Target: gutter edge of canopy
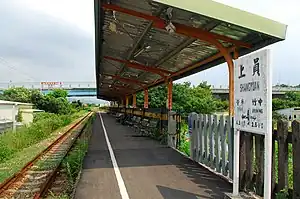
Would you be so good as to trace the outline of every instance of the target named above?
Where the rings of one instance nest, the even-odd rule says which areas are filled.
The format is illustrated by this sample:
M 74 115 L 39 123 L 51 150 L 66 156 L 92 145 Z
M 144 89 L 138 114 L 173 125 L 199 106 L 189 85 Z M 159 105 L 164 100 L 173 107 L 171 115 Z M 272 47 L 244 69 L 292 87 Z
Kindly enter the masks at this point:
M 180 0 L 153 0 L 153 1 L 181 9 L 212 18 L 248 29 L 254 31 L 278 38 L 280 40 L 284 40 L 286 37 L 287 25 L 258 15 L 229 6 L 221 3 L 210 0 L 185 1 Z

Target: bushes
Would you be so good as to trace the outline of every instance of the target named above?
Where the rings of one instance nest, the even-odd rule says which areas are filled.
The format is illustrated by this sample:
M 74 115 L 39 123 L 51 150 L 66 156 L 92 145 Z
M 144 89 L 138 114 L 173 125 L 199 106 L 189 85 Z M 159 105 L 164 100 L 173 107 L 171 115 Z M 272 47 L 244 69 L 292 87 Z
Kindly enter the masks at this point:
M 11 88 L 4 91 L 3 95 L 0 95 L 1 99 L 12 101 L 23 102 L 32 103 L 34 104 L 36 108 L 43 110 L 47 112 L 59 114 L 69 114 L 73 112 L 75 110 L 73 110 L 71 105 L 68 101 L 66 97 L 67 97 L 67 91 L 60 89 L 55 89 L 46 95 L 43 95 L 39 90 L 35 89 L 28 89 L 21 87 L 17 87 L 19 88 Z
M 189 139 L 188 141 L 186 135 L 188 132 L 188 126 L 186 122 L 184 121 L 182 121 L 181 124 L 180 138 L 180 142 L 178 148 L 178 150 L 184 153 L 189 156 L 190 156 L 190 144 Z
M 22 127 L 15 132 L 8 132 L 4 134 L 0 135 L 0 162 L 6 160 L 10 159 L 13 155 L 15 153 L 25 148 L 37 143 L 46 138 L 54 131 L 59 128 L 64 126 L 70 123 L 72 119 L 72 117 L 64 115 L 59 115 L 48 113 L 40 113 L 35 116 L 34 121 L 29 127 Z

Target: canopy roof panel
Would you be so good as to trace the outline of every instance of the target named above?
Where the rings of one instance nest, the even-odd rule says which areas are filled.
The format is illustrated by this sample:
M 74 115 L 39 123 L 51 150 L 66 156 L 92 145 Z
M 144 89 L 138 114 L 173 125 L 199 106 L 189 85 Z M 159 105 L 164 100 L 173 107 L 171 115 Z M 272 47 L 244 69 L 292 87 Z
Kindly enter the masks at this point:
M 168 79 L 175 80 L 220 64 L 225 61 L 216 42 L 220 43 L 225 50 L 232 54 L 236 51 L 241 56 L 274 43 L 285 39 L 286 26 L 268 19 L 218 3 L 208 0 L 189 1 L 173 0 L 114 0 L 109 1 L 95 0 L 96 73 L 98 98 L 109 100 L 118 99 L 132 93 L 163 83 Z M 170 26 L 173 31 L 167 31 Z

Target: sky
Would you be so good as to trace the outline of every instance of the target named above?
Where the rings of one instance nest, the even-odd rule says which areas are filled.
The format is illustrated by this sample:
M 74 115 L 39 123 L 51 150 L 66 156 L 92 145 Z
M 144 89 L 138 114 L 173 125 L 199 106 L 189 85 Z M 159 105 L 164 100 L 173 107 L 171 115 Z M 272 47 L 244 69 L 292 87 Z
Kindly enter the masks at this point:
M 86 82 L 95 81 L 94 36 L 94 17 L 93 0 L 12 0 L 6 1 L 2 0 L 0 4 L 0 82 L 29 82 L 52 81 L 69 81 Z M 300 80 L 298 77 L 300 70 L 298 59 L 298 51 L 295 47 L 300 46 L 300 42 L 298 38 L 300 15 L 298 11 L 300 4 L 297 0 L 226 0 L 218 0 L 219 2 L 257 14 L 283 23 L 288 25 L 287 38 L 285 41 L 271 46 L 273 58 L 273 84 L 281 83 L 290 84 L 300 84 Z M 190 81 L 194 85 L 204 81 L 216 86 L 224 86 L 228 85 L 228 77 L 227 66 L 223 64 L 212 69 L 207 70 L 182 79 L 176 82 Z

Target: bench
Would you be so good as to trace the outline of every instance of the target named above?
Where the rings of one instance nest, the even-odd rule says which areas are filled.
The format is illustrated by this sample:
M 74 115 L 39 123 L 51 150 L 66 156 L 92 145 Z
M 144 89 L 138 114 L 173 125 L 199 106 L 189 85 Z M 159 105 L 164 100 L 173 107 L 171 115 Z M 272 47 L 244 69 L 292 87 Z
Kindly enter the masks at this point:
M 142 135 L 145 135 L 147 131 L 147 129 L 149 125 L 149 120 L 147 119 L 143 119 L 140 124 L 138 128 L 138 132 Z
M 133 123 L 133 127 L 135 132 L 139 132 L 138 131 L 141 121 L 141 117 L 136 117 Z
M 121 123 L 122 119 L 123 119 L 124 115 L 123 113 L 116 113 L 116 121 L 120 123 Z
M 122 126 L 123 125 L 126 125 L 127 121 L 129 121 L 131 117 L 130 115 L 125 114 L 121 121 Z
M 129 126 L 133 126 L 134 123 L 136 119 L 136 116 L 133 116 L 129 118 L 126 122 L 127 125 Z
M 145 135 L 153 137 L 151 136 L 154 136 L 155 132 L 156 131 L 158 126 L 159 120 L 153 119 L 151 119 L 148 123 L 145 129 L 142 130 Z

